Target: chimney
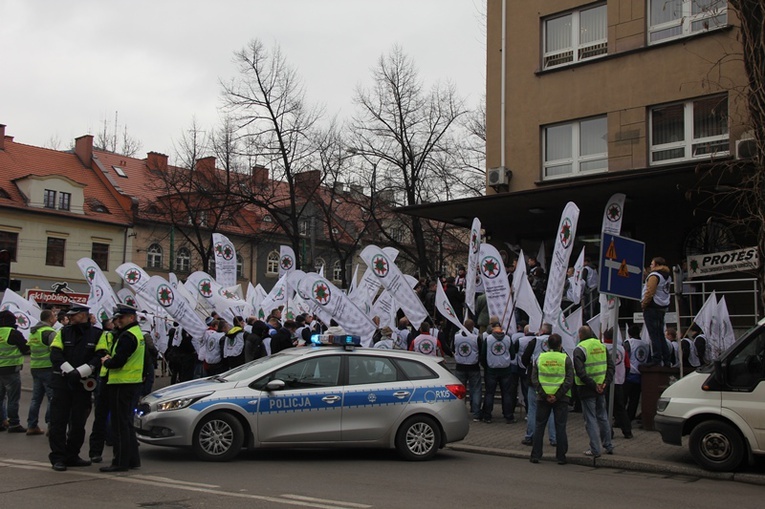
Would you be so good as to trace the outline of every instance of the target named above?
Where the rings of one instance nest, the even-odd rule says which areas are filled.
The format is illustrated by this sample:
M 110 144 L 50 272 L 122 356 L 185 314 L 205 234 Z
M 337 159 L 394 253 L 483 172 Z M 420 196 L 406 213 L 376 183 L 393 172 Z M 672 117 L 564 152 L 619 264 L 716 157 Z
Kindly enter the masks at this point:
M 269 172 L 267 168 L 263 166 L 253 166 L 251 169 L 252 183 L 254 187 L 260 186 L 264 186 L 268 182 L 269 176 Z
M 317 190 L 321 183 L 321 172 L 318 170 L 311 170 L 295 174 L 294 178 L 296 187 L 298 192 L 302 192 L 310 194 Z
M 148 152 L 146 164 L 150 170 L 158 170 L 164 172 L 166 172 L 168 168 L 168 156 L 160 153 L 154 152 Z
M 85 135 L 75 139 L 75 153 L 82 163 L 87 167 L 91 167 L 93 152 L 93 135 Z
M 5 136 L 5 129 L 6 125 L 4 124 L 0 124 L 0 150 L 4 150 Z
M 216 158 L 213 156 L 209 156 L 204 158 L 198 159 L 196 162 L 196 171 L 203 172 L 209 174 L 214 172 L 215 168 Z

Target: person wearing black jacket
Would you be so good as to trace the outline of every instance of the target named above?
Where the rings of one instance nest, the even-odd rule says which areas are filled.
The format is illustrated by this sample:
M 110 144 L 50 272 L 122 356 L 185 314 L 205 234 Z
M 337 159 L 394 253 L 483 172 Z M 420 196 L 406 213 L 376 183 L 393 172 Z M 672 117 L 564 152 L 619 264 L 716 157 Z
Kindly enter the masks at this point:
M 91 410 L 91 395 L 82 382 L 100 369 L 102 356 L 107 353 L 106 342 L 99 342 L 103 331 L 90 323 L 88 306 L 74 304 L 67 313 L 71 323 L 59 331 L 51 344 L 52 379 L 53 397 L 51 404 L 51 419 L 49 431 L 50 461 L 55 471 L 65 471 L 69 467 L 78 467 L 89 466 L 92 462 L 80 458 L 79 454 L 85 438 L 85 425 Z
M 294 338 L 297 327 L 297 323 L 292 320 L 287 320 L 281 328 L 276 333 L 272 338 L 271 343 L 271 353 L 272 355 L 278 352 L 295 346 L 294 342 Z

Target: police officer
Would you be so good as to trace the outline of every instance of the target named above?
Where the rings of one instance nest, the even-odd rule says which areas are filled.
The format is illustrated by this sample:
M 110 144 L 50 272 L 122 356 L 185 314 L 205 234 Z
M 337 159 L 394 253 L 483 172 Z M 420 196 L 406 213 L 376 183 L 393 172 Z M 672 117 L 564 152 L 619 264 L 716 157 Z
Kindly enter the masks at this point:
M 28 343 L 30 350 L 30 365 L 33 382 L 33 391 L 28 414 L 26 435 L 41 435 L 45 433 L 38 425 L 40 408 L 43 398 L 47 397 L 48 402 L 45 414 L 46 425 L 50 420 L 50 402 L 53 396 L 53 392 L 51 387 L 52 365 L 50 358 L 50 346 L 56 334 L 55 324 L 57 320 L 56 314 L 50 309 L 41 310 L 39 323 L 31 328 Z
M 601 456 L 601 446 L 606 449 L 607 454 L 613 454 L 613 447 L 611 440 L 611 427 L 608 417 L 606 405 L 605 392 L 612 381 L 614 376 L 614 365 L 607 351 L 606 347 L 599 339 L 595 338 L 592 329 L 588 326 L 583 326 L 578 330 L 579 342 L 574 351 L 575 382 L 579 390 L 586 431 L 589 437 L 590 449 L 585 451 L 585 455 L 596 458 Z
M 111 465 L 100 468 L 101 472 L 124 472 L 131 468 L 141 467 L 141 460 L 138 454 L 138 443 L 133 426 L 133 413 L 136 397 L 143 384 L 144 370 L 144 363 L 146 359 L 146 344 L 136 315 L 137 309 L 126 304 L 121 304 L 114 308 L 112 319 L 114 326 L 114 342 L 110 352 L 101 359 L 106 369 L 106 389 L 108 393 L 112 424 L 112 440 L 114 444 L 114 457 Z
M 106 344 L 99 342 L 102 330 L 91 325 L 88 306 L 74 304 L 67 313 L 70 323 L 59 331 L 51 344 L 51 360 L 53 371 L 52 383 L 53 397 L 51 404 L 51 419 L 49 433 L 50 453 L 49 458 L 55 471 L 65 471 L 69 466 L 76 467 L 89 466 L 92 462 L 80 458 L 79 454 L 85 438 L 85 424 L 91 409 L 91 394 L 86 388 L 86 384 L 93 381 L 91 375 L 101 367 L 101 356 L 107 352 Z
M 107 438 L 107 430 L 109 413 L 110 411 L 108 393 L 106 386 L 107 376 L 107 368 L 102 365 L 97 381 L 97 385 L 94 394 L 95 405 L 94 418 L 89 439 L 89 457 L 92 463 L 100 463 L 102 460 L 102 454 Z M 108 351 L 111 351 L 113 344 L 113 322 L 110 318 L 102 322 L 102 340 L 106 346 Z
M 540 353 L 534 363 L 532 371 L 532 384 L 536 391 L 537 405 L 533 443 L 530 459 L 531 463 L 537 463 L 542 456 L 544 431 L 551 412 L 554 416 L 554 424 L 556 428 L 556 457 L 559 464 L 567 464 L 566 455 L 568 448 L 566 427 L 569 403 L 574 377 L 573 365 L 569 356 L 562 351 L 562 340 L 559 334 L 551 334 L 548 339 L 548 351 Z
M 21 386 L 20 372 L 23 366 L 23 355 L 29 353 L 26 339 L 16 328 L 16 317 L 13 312 L 6 310 L 0 313 L 0 405 L 4 404 L 4 397 L 7 393 L 7 407 L 8 425 L 7 429 L 9 433 L 19 433 L 27 431 L 20 423 L 19 412 L 19 406 Z M 0 426 L 5 427 L 3 422 Z
M 114 458 L 111 465 L 99 468 L 103 472 L 119 472 L 140 467 L 140 459 L 138 451 L 138 444 L 132 421 L 136 397 L 143 384 L 146 349 L 144 337 L 137 320 L 136 309 L 123 303 L 115 307 L 112 319 L 115 325 L 114 342 L 110 353 L 102 358 L 103 365 L 107 368 L 107 387 L 111 417 Z

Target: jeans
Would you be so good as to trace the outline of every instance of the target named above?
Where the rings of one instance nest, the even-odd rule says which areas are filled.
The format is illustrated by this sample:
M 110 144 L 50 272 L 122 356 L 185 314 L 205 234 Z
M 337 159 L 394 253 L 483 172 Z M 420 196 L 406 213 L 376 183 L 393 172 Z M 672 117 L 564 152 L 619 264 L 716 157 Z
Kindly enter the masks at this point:
M 611 440 L 611 427 L 608 420 L 606 400 L 604 393 L 594 397 L 581 398 L 582 410 L 585 423 L 585 428 L 590 440 L 590 449 L 594 456 L 599 456 L 601 453 L 601 443 L 607 452 L 614 450 Z
M 537 397 L 535 389 L 530 384 L 528 388 L 527 399 L 528 406 L 527 413 L 527 429 L 523 440 L 530 440 L 534 437 L 536 425 L 537 405 Z M 548 416 L 548 435 L 550 443 L 557 443 L 557 438 L 553 414 Z
M 27 426 L 29 429 L 38 427 L 39 421 L 39 412 L 44 397 L 46 397 L 47 402 L 44 420 L 46 424 L 50 422 L 50 403 L 53 397 L 53 391 L 51 384 L 52 371 L 49 369 L 32 369 L 31 372 L 33 380 L 33 389 L 28 414 Z
M 663 308 L 647 307 L 643 312 L 645 325 L 651 340 L 651 362 L 658 365 L 671 366 L 671 361 L 669 348 L 665 339 L 664 330 L 664 321 L 666 310 Z
M 483 413 L 484 419 L 491 419 L 494 405 L 494 398 L 497 386 L 499 384 L 501 396 L 503 418 L 510 420 L 514 418 L 511 406 L 511 385 L 512 381 L 510 375 L 503 375 L 499 376 L 488 372 L 485 375 L 485 391 Z
M 480 419 L 481 417 L 481 397 L 482 393 L 481 380 L 481 374 L 480 369 L 472 371 L 465 371 L 455 370 L 454 373 L 461 383 L 466 386 L 470 399 L 470 412 L 473 418 Z
M 13 372 L 15 373 L 0 375 L 0 402 L 4 401 L 7 395 L 7 404 L 6 409 L 9 426 L 16 426 L 20 424 L 19 413 L 18 415 L 21 389 L 20 372 Z
M 560 461 L 565 461 L 568 448 L 566 426 L 569 407 L 568 401 L 559 400 L 552 404 L 549 403 L 545 400 L 537 400 L 536 416 L 531 457 L 537 459 L 541 458 L 543 450 L 543 437 L 545 429 L 551 416 L 554 416 L 554 421 L 555 433 L 557 437 L 556 446 L 556 459 Z

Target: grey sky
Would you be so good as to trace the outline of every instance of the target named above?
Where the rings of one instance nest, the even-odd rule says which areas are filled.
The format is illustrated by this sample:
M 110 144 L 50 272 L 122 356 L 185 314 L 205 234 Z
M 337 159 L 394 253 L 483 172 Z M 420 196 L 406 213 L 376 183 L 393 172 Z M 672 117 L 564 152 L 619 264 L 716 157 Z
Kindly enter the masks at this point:
M 204 129 L 218 122 L 219 78 L 229 78 L 235 72 L 231 56 L 255 37 L 271 48 L 278 44 L 289 62 L 300 74 L 310 103 L 325 104 L 327 115 L 349 116 L 353 110 L 352 97 L 357 84 L 370 84 L 370 69 L 397 44 L 414 60 L 427 87 L 437 81 L 451 80 L 470 108 L 477 105 L 485 91 L 485 0 L 28 0 L 0 0 L 0 46 L 3 50 L 0 86 L 0 123 L 7 124 L 6 133 L 22 143 L 47 147 L 55 136 L 65 150 L 76 136 L 100 131 L 105 118 L 112 124 L 116 110 L 120 121 L 142 145 L 140 156 L 151 150 L 172 155 L 172 142 L 191 122 L 193 115 Z

